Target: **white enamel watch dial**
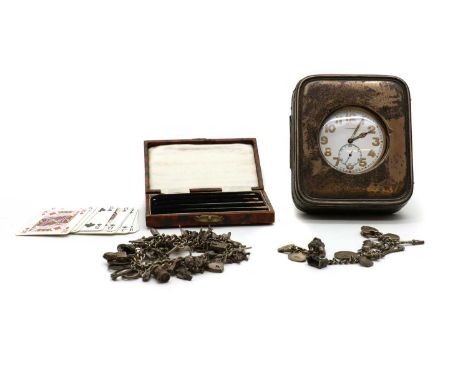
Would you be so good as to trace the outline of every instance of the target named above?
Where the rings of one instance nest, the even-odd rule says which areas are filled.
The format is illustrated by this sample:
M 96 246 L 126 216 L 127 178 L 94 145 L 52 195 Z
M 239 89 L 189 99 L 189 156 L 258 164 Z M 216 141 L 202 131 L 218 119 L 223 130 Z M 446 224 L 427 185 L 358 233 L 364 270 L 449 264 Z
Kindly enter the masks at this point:
M 382 123 L 370 112 L 364 109 L 356 107 L 348 107 L 337 110 L 333 113 L 324 121 L 319 134 L 320 150 L 323 156 L 329 165 L 338 171 L 349 174 L 358 174 L 366 172 L 372 169 L 379 164 L 385 152 L 387 142 L 385 129 Z

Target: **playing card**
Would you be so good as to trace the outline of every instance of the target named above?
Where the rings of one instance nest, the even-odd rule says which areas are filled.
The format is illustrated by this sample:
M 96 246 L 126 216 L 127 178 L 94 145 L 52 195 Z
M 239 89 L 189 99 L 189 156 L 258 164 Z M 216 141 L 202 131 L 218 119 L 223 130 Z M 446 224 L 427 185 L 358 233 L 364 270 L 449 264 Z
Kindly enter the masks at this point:
M 68 235 L 81 217 L 82 218 L 83 209 L 78 210 L 66 209 L 50 209 L 42 212 L 39 217 L 36 218 L 16 235 Z
M 83 223 L 80 228 L 76 233 L 87 233 L 98 232 L 103 231 L 106 224 L 110 219 L 113 215 L 117 208 L 111 206 L 106 208 L 99 208 L 96 213 L 89 217 L 86 222 Z
M 109 220 L 106 224 L 104 228 L 104 232 L 107 233 L 114 233 L 118 231 L 118 230 L 122 225 L 128 216 L 131 210 L 128 206 L 123 208 L 117 208 Z
M 128 233 L 134 233 L 138 231 L 139 229 L 139 221 L 138 223 L 139 213 L 137 209 L 134 220 L 130 228 L 130 232 Z
M 71 231 L 71 233 L 73 233 L 78 232 L 81 227 L 91 216 L 97 212 L 98 208 L 94 207 L 89 207 L 83 210 L 84 212 L 82 215 L 81 219 L 78 220 L 76 225 L 75 225 Z
M 135 219 L 136 217 L 137 219 L 138 211 L 136 208 L 132 208 L 129 213 L 127 217 L 119 229 L 116 233 L 124 234 L 131 233 L 131 230 L 133 226 Z

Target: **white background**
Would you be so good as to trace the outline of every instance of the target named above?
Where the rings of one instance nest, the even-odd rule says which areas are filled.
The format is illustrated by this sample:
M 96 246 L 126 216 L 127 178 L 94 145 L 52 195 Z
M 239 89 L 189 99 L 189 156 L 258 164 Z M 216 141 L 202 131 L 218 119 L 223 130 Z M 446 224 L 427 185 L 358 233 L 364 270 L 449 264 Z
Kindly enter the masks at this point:
M 169 1 L 15 1 L 0 2 L 0 126 L 1 130 L 0 281 L 0 380 L 5 381 L 253 380 L 268 381 L 467 381 L 467 253 L 466 240 L 467 87 L 466 14 L 462 2 L 290 1 Z M 130 237 L 15 237 L 15 231 L 41 209 L 54 206 L 76 207 L 97 204 L 144 205 L 143 139 L 257 137 L 265 186 L 277 214 L 274 226 L 221 228 L 219 232 L 233 231 L 233 238 L 253 246 L 250 262 L 227 266 L 224 274 L 196 275 L 191 283 L 175 279 L 166 284 L 111 281 L 102 254 L 121 242 L 148 233 L 141 216 L 142 231 Z M 306 216 L 295 209 L 290 194 L 288 119 L 291 93 L 299 78 L 319 73 L 362 73 L 398 75 L 407 81 L 412 93 L 415 193 L 408 205 L 395 216 L 376 218 Z M 425 238 L 428 244 L 389 256 L 368 269 L 357 266 L 330 267 L 321 271 L 289 260 L 275 249 L 290 242 L 305 246 L 315 235 L 325 240 L 329 252 L 360 247 L 359 226 L 367 223 L 407 238 Z

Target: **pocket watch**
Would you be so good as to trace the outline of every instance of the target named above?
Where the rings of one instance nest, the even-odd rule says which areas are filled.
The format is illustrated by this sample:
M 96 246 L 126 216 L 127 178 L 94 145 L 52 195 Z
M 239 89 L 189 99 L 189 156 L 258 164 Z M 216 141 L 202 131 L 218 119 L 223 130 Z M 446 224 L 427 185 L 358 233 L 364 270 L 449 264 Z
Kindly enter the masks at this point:
M 320 75 L 303 78 L 298 84 L 293 94 L 291 121 L 291 152 L 292 190 L 293 200 L 298 208 L 305 211 L 344 210 L 395 212 L 406 204 L 413 192 L 412 147 L 411 136 L 410 101 L 409 90 L 405 82 L 397 77 L 369 75 Z
M 320 150 L 325 160 L 330 166 L 338 171 L 348 174 L 361 174 L 372 169 L 380 163 L 386 151 L 386 130 L 377 116 L 373 115 L 370 111 L 357 107 L 345 107 L 332 113 L 324 122 L 321 127 L 319 132 Z

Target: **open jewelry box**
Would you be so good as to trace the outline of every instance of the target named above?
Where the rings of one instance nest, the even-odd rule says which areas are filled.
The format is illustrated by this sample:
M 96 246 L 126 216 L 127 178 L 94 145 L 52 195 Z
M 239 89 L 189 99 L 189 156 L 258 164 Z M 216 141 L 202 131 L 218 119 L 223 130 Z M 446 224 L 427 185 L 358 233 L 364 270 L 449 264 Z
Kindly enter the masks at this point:
M 274 210 L 264 190 L 256 139 L 252 138 L 242 138 L 240 139 L 201 139 L 179 140 L 153 140 L 144 142 L 146 206 L 146 223 L 148 227 L 161 227 L 269 224 L 274 222 Z

